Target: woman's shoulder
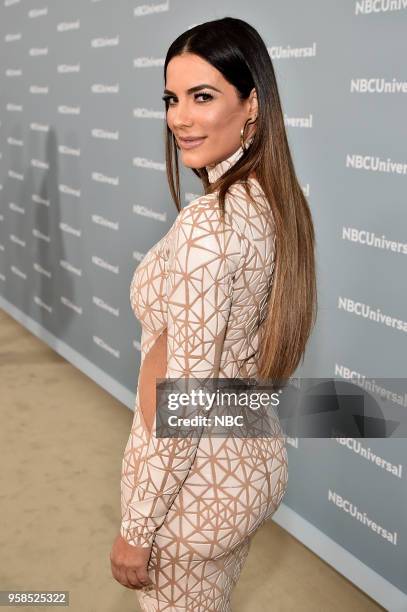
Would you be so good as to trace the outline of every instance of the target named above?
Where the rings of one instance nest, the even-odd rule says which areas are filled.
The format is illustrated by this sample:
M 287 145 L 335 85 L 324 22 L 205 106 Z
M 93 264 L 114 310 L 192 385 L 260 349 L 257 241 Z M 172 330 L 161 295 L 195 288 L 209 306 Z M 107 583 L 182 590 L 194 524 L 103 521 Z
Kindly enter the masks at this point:
M 219 274 L 226 272 L 232 278 L 236 271 L 241 255 L 242 240 L 232 219 L 226 214 L 224 220 L 220 214 L 217 197 L 214 193 L 197 197 L 182 208 L 166 238 L 166 259 L 170 262 L 182 262 L 183 268 L 191 267 L 195 271 L 207 265 L 209 270 L 214 266 L 218 266 Z
M 244 182 L 236 182 L 229 187 L 225 197 L 224 207 L 225 211 L 225 220 L 231 225 L 236 216 L 246 219 L 251 218 L 256 214 L 263 214 L 271 207 L 269 207 L 262 189 L 259 182 L 255 178 L 250 178 L 247 182 L 246 187 Z M 200 216 L 204 219 L 207 214 L 211 217 L 215 215 L 220 215 L 219 191 L 198 196 L 183 207 L 179 213 L 177 219 L 186 220 L 192 217 Z
M 201 239 L 210 234 L 217 236 L 226 231 L 229 245 L 235 251 L 237 247 L 241 248 L 242 244 L 259 239 L 272 231 L 272 216 L 271 209 L 257 180 L 249 179 L 247 191 L 244 183 L 237 182 L 230 186 L 226 195 L 224 204 L 225 214 L 222 218 L 219 200 L 219 192 L 215 192 L 198 196 L 192 200 L 181 209 L 169 233 L 169 239 L 174 241 L 181 232 L 183 237 L 189 236 L 190 240 Z
M 214 232 L 218 231 L 223 221 L 219 204 L 218 194 L 216 192 L 207 194 L 196 197 L 182 208 L 177 217 L 174 225 L 178 226 L 183 225 L 191 225 L 196 228 L 205 228 Z M 233 228 L 232 221 L 230 212 L 225 205 L 225 213 L 224 223 L 226 227 Z

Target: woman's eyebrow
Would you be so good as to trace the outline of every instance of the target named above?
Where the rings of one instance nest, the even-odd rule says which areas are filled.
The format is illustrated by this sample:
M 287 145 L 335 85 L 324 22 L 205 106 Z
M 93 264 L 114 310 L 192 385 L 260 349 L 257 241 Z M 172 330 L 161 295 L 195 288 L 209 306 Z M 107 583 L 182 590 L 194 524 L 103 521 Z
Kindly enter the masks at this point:
M 221 91 L 215 87 L 211 85 L 207 84 L 202 84 L 189 88 L 187 91 L 188 94 L 192 93 L 199 90 L 203 88 L 207 88 L 212 89 L 220 93 L 221 93 Z M 169 94 L 176 95 L 173 91 L 166 89 L 165 88 L 164 93 L 165 94 Z

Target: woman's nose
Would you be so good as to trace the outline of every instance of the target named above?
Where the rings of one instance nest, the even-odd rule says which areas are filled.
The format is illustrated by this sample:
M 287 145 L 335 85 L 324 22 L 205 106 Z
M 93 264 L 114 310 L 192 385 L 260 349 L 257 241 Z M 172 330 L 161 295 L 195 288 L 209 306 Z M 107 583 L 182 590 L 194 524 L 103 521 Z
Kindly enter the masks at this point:
M 191 122 L 191 114 L 187 106 L 178 104 L 173 116 L 174 127 L 178 127 L 182 125 L 189 125 Z

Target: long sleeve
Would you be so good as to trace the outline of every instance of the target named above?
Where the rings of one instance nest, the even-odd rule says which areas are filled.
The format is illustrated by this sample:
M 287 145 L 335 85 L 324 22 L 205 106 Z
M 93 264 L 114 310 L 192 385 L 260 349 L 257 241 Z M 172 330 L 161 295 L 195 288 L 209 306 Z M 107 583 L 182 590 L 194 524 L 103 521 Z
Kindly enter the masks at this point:
M 205 378 L 218 377 L 224 339 L 230 313 L 233 279 L 233 267 L 236 263 L 238 239 L 232 228 L 221 219 L 218 207 L 198 200 L 181 210 L 172 228 L 169 244 L 166 285 L 167 289 L 167 357 L 166 378 Z M 157 438 L 154 429 L 145 444 L 140 446 L 140 453 L 137 470 L 131 475 L 135 482 L 124 485 L 133 487 L 130 500 L 122 519 L 121 534 L 131 545 L 151 546 L 155 532 L 161 526 L 167 512 L 187 475 L 194 460 L 200 436 L 185 438 Z M 122 482 L 123 487 L 126 479 L 123 473 Z

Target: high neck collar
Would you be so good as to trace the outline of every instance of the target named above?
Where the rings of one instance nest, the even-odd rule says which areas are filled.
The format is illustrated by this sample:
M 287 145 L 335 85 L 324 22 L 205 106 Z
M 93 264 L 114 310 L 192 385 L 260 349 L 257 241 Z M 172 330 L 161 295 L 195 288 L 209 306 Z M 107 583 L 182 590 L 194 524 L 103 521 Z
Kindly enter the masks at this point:
M 238 161 L 243 154 L 244 150 L 240 145 L 239 148 L 227 158 L 216 164 L 211 166 L 206 166 L 206 171 L 207 169 L 209 183 L 212 183 L 219 179 L 222 175 Z M 248 144 L 251 144 L 253 137 L 248 141 Z

